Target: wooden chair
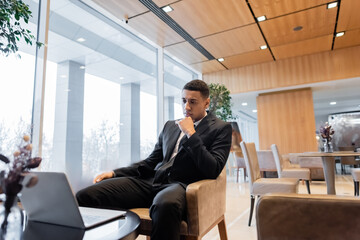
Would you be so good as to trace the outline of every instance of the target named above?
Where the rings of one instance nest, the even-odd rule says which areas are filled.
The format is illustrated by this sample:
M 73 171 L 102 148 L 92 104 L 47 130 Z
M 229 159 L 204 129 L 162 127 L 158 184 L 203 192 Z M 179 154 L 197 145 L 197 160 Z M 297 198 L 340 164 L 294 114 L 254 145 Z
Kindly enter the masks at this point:
M 252 217 L 254 206 L 255 200 L 255 196 L 260 196 L 267 193 L 297 193 L 298 187 L 298 179 L 290 178 L 261 178 L 260 173 L 259 162 L 258 162 L 256 149 L 254 143 L 248 143 L 242 142 L 240 143 L 244 156 L 246 165 L 246 169 L 249 177 L 250 195 L 251 203 L 250 208 L 250 212 L 248 226 L 252 225 L 251 224 Z
M 295 168 L 286 167 L 276 145 L 277 144 L 273 144 L 272 143 L 271 148 L 274 158 L 276 165 L 277 171 L 279 178 L 297 178 L 303 180 L 305 180 L 307 188 L 308 193 L 310 194 L 310 170 L 307 168 Z
M 224 216 L 226 205 L 226 170 L 225 167 L 217 179 L 213 180 L 202 180 L 188 185 L 186 190 L 187 210 L 187 221 L 182 221 L 180 232 L 184 239 L 189 240 L 199 240 L 214 227 L 217 225 L 218 227 L 221 240 L 227 240 L 227 234 Z M 141 235 L 146 235 L 148 240 L 150 239 L 152 223 L 149 214 L 149 208 L 139 208 L 130 210 L 139 215 L 141 222 L 139 231 Z

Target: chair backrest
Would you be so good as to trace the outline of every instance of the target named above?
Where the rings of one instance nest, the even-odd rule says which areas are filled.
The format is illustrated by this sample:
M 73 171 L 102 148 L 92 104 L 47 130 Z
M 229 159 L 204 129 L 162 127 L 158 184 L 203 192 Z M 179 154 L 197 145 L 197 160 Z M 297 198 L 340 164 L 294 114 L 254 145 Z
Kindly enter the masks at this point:
M 271 147 L 272 152 L 275 162 L 277 171 L 279 178 L 281 178 L 282 166 L 282 157 L 280 155 L 277 147 L 276 144 L 272 144 Z
M 277 171 L 277 170 L 273 154 L 271 150 L 259 150 L 258 152 L 257 150 L 257 155 L 260 171 Z
M 246 166 L 246 170 L 249 178 L 250 192 L 251 194 L 253 191 L 253 184 L 257 179 L 261 178 L 260 171 L 255 144 L 253 143 L 245 143 L 243 140 L 240 144 L 241 147 L 243 152 Z
M 358 165 L 358 163 L 355 159 L 355 157 L 341 157 L 340 162 L 341 160 L 341 164 L 352 165 Z M 353 152 L 355 148 L 356 147 L 349 146 L 347 147 L 338 147 L 339 149 L 339 151 L 351 151 Z

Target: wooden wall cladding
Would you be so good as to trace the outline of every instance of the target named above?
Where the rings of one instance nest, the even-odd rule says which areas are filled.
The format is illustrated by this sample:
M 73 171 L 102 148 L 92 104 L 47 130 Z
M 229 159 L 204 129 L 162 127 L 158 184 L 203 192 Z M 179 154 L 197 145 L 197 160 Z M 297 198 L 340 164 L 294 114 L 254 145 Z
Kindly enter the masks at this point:
M 313 103 L 312 92 L 310 88 L 302 89 L 261 94 L 257 98 L 259 141 L 260 149 L 263 150 L 270 149 L 271 144 L 277 144 L 278 147 L 281 154 L 294 153 L 298 153 L 308 151 L 317 151 L 317 146 L 315 130 L 315 121 Z
M 233 94 L 252 91 L 256 91 L 312 83 L 350 78 L 360 76 L 360 46 L 345 48 L 332 51 L 297 57 L 271 62 L 237 68 L 203 75 L 203 79 L 209 83 L 220 83 L 225 85 L 230 91 Z

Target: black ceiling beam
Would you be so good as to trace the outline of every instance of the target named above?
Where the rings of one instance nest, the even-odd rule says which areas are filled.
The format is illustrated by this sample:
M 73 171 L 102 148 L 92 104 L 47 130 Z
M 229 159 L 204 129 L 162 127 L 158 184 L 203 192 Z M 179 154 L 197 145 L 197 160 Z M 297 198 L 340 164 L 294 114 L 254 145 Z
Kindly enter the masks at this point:
M 201 45 L 188 33 L 176 22 L 166 13 L 160 8 L 151 0 L 139 0 L 140 2 L 152 12 L 164 22 L 171 28 L 181 36 L 195 48 L 201 53 L 209 60 L 212 60 L 216 58 L 211 54 Z

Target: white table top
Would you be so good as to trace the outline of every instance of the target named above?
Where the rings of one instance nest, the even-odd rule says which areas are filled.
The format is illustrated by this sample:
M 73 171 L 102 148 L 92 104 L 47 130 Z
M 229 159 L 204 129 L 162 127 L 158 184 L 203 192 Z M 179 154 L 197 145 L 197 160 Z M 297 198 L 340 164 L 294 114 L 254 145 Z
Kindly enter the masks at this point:
M 331 153 L 319 152 L 306 152 L 297 154 L 297 156 L 304 157 L 344 157 L 348 156 L 349 157 L 356 156 L 360 156 L 360 152 L 346 151 L 336 151 Z

